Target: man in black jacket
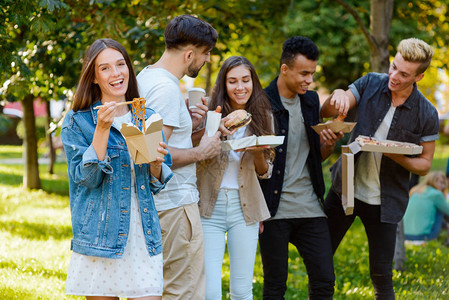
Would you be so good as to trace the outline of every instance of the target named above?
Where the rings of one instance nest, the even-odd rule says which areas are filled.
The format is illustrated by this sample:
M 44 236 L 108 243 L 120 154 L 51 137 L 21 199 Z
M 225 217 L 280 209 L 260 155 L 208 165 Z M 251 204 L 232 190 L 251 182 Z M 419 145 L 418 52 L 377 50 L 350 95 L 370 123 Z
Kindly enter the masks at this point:
M 320 122 L 320 103 L 317 93 L 307 89 L 313 81 L 319 53 L 316 45 L 308 38 L 296 36 L 284 42 L 279 75 L 265 90 L 270 99 L 276 126 L 276 134 L 285 136 L 284 144 L 276 148 L 276 156 L 271 179 L 261 180 L 261 185 L 272 217 L 264 223 L 264 228 L 259 240 L 264 273 L 263 299 L 284 299 L 288 274 L 288 243 L 295 245 L 305 263 L 309 279 L 309 299 L 332 299 L 335 279 L 333 266 L 332 251 L 328 226 L 322 203 L 325 190 L 321 164 L 333 151 L 336 143 L 343 133 L 334 134 L 331 130 L 326 130 L 319 135 L 310 127 Z

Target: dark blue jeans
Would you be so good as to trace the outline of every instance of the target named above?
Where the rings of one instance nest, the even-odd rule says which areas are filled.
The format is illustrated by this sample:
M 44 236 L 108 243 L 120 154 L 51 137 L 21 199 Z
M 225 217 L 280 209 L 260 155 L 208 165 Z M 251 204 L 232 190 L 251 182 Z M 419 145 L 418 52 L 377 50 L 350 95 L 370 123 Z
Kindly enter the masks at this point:
M 436 239 L 438 236 L 442 228 L 444 214 L 442 212 L 438 211 L 437 210 L 435 217 L 435 221 L 429 234 L 417 235 L 405 235 L 405 239 L 408 240 L 429 240 Z
M 396 239 L 396 234 L 397 224 L 385 223 L 380 222 L 380 205 L 369 205 L 355 198 L 354 215 L 345 216 L 340 197 L 331 188 L 325 200 L 325 210 L 327 215 L 333 250 L 335 252 L 344 236 L 352 224 L 356 216 L 360 218 L 365 228 L 369 247 L 369 253 L 370 275 L 375 294 L 375 299 L 395 299 L 392 278 L 392 268 Z
M 309 299 L 332 299 L 334 291 L 335 275 L 334 275 L 332 251 L 329 232 L 326 218 L 321 217 L 319 218 L 305 218 L 273 220 L 264 222 L 264 231 L 259 237 L 260 250 L 263 266 L 264 276 L 263 299 L 284 299 L 284 295 L 287 288 L 286 284 L 288 275 L 288 247 L 290 242 L 295 246 L 302 257 L 308 274 L 309 282 Z

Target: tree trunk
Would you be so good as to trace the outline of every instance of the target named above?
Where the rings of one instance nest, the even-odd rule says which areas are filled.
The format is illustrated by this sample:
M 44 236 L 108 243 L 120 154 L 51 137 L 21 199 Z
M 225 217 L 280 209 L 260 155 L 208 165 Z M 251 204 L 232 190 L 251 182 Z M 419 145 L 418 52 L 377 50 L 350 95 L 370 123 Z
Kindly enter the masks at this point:
M 389 49 L 388 51 L 390 29 L 392 20 L 394 4 L 394 0 L 370 0 L 370 28 L 371 36 L 374 41 L 374 44 L 370 44 L 370 55 L 371 69 L 375 72 L 388 73 L 389 67 Z
M 39 176 L 38 161 L 37 140 L 35 120 L 33 103 L 34 97 L 33 95 L 29 94 L 24 99 L 22 102 L 23 110 L 24 136 L 23 144 L 24 146 L 24 169 L 23 184 L 24 188 L 33 189 L 40 189 L 41 185 Z
M 52 133 L 51 131 L 50 133 L 50 127 L 52 119 L 51 114 L 50 106 L 50 102 L 46 100 L 46 111 L 47 115 L 46 120 L 46 137 L 48 148 L 48 158 L 49 156 L 48 173 L 50 174 L 54 174 L 54 166 L 56 158 L 56 152 L 53 144 Z
M 389 36 L 393 13 L 394 4 L 394 0 L 370 0 L 370 29 L 372 38 L 374 41 L 374 45 L 370 44 L 370 59 L 372 71 L 383 73 L 388 73 L 390 63 L 389 60 L 389 52 L 388 48 L 389 44 Z M 406 260 L 404 229 L 402 221 L 399 222 L 396 234 L 396 240 L 394 258 L 394 268 L 398 271 L 402 271 Z

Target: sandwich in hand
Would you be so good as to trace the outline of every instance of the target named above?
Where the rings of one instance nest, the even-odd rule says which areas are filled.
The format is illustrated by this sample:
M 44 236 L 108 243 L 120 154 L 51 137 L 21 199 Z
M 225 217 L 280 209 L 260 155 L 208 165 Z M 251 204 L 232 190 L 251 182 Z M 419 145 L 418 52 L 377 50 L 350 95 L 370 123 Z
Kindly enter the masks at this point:
M 251 122 L 252 118 L 251 119 L 251 114 L 242 109 L 240 109 L 232 112 L 228 115 L 229 119 L 224 124 L 227 129 L 231 131 L 247 125 Z

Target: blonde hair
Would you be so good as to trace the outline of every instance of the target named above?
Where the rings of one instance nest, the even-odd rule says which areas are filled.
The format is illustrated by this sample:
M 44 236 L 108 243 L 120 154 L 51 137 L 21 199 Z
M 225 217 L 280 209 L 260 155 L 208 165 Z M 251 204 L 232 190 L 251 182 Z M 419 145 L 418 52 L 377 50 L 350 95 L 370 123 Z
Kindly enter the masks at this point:
M 420 65 L 417 70 L 417 75 L 423 73 L 427 69 L 430 64 L 434 51 L 428 44 L 421 40 L 416 38 L 410 38 L 401 41 L 398 46 L 397 50 L 401 55 L 404 59 L 404 60 L 409 62 L 420 63 Z
M 446 177 L 444 173 L 440 171 L 433 171 L 428 174 L 424 179 L 424 180 L 410 190 L 410 196 L 414 193 L 422 193 L 428 187 L 426 186 L 430 186 L 438 190 L 437 183 L 438 179 L 443 179 L 443 180 L 445 184 L 442 192 L 443 192 L 445 195 L 448 188 L 448 185 Z

